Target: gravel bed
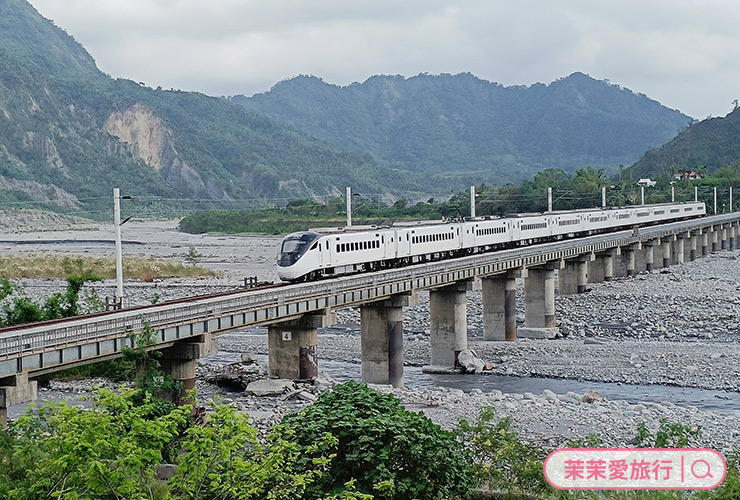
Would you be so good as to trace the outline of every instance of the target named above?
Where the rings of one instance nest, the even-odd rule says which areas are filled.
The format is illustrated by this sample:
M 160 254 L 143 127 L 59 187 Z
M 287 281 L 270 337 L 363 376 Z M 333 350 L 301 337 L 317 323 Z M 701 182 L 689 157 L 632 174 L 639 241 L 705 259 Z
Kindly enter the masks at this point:
M 493 364 L 493 374 L 631 384 L 644 384 L 740 391 L 740 370 L 736 362 L 740 353 L 740 265 L 739 251 L 722 251 L 687 264 L 606 283 L 591 284 L 589 293 L 560 297 L 556 301 L 559 338 L 551 340 L 519 340 L 515 342 L 482 342 L 481 292 L 468 293 L 468 322 L 469 346 L 481 359 Z M 740 413 L 736 411 L 704 411 L 692 406 L 678 406 L 671 402 L 627 401 L 600 399 L 585 403 L 583 394 L 557 394 L 549 389 L 539 394 L 438 388 L 395 389 L 379 387 L 400 397 L 410 410 L 422 411 L 448 429 L 455 426 L 459 417 L 474 419 L 481 407 L 492 405 L 499 415 L 510 415 L 523 439 L 552 448 L 597 432 L 608 446 L 628 446 L 641 422 L 655 432 L 661 418 L 704 430 L 695 444 L 722 450 L 740 450 Z M 189 245 L 206 254 L 214 268 L 226 266 L 225 278 L 181 279 L 150 283 L 126 282 L 126 294 L 131 305 L 238 288 L 244 275 L 256 275 L 270 280 L 275 241 L 232 237 L 221 238 L 229 252 L 221 256 L 218 237 L 200 240 L 190 234 L 183 242 L 169 229 L 145 233 L 154 255 L 186 254 Z M 316 394 L 314 387 L 297 387 L 289 396 L 258 396 L 223 388 L 202 379 L 210 371 L 222 369 L 223 361 L 204 363 L 199 369 L 198 393 L 204 403 L 217 396 L 249 413 L 262 432 L 287 411 L 307 405 Z M 339 325 L 319 332 L 319 365 L 324 361 L 360 362 L 359 309 L 351 308 L 337 311 Z M 429 363 L 429 294 L 421 292 L 419 305 L 404 310 L 404 357 L 406 365 L 419 366 Z M 264 328 L 246 332 L 228 333 L 218 337 L 221 350 L 234 356 L 244 353 L 267 354 Z M 64 281 L 24 280 L 28 296 L 41 298 L 65 288 Z M 115 283 L 111 280 L 90 286 L 100 297 L 113 296 Z M 523 290 L 518 297 L 518 320 L 524 321 Z M 240 265 L 246 254 L 259 264 Z M 136 238 L 133 227 L 126 226 L 126 238 Z M 154 238 L 170 238 L 160 246 Z M 57 386 L 50 392 L 61 393 L 64 386 Z M 146 254 L 146 249 L 137 247 L 137 253 Z M 85 381 L 86 388 L 96 381 Z

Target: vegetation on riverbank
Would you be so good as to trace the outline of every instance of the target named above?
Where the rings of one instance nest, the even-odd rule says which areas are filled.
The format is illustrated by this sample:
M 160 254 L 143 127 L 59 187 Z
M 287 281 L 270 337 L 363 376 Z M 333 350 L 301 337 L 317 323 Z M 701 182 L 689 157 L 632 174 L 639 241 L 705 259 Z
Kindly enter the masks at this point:
M 79 499 L 276 499 L 454 499 L 533 498 L 554 499 L 675 499 L 676 491 L 562 491 L 553 489 L 545 480 L 541 469 L 547 450 L 521 442 L 509 418 L 499 418 L 490 410 L 484 410 L 475 422 L 462 421 L 457 432 L 444 431 L 421 413 L 407 412 L 394 396 L 381 394 L 363 384 L 348 382 L 322 394 L 314 405 L 288 415 L 262 439 L 248 421 L 249 417 L 230 405 L 215 403 L 208 412 L 193 419 L 191 405 L 165 405 L 148 390 L 122 388 L 118 393 L 104 388 L 94 394 L 95 405 L 90 409 L 70 407 L 65 403 L 46 403 L 12 424 L 8 432 L 0 432 L 0 497 L 27 500 L 42 498 Z M 639 447 L 686 447 L 700 430 L 664 421 L 654 434 L 641 427 L 634 442 Z M 681 492 L 681 498 L 708 499 L 735 499 L 740 493 L 737 455 L 727 455 L 728 473 L 723 485 L 712 491 Z M 583 441 L 568 444 L 573 447 L 599 447 L 599 438 L 591 435 Z
M 104 279 L 112 279 L 116 277 L 115 264 L 115 259 L 111 257 L 97 257 L 54 254 L 6 254 L 0 256 L 0 278 L 12 279 L 25 278 L 31 278 L 52 279 L 65 278 L 71 274 L 80 274 L 88 270 L 93 274 Z M 197 265 L 195 258 L 189 254 L 184 258 L 187 264 L 171 260 L 127 257 L 123 257 L 123 272 L 126 278 L 148 281 L 161 278 L 205 276 L 217 276 L 218 272 Z
M 532 180 L 518 185 L 509 184 L 502 186 L 481 185 L 476 188 L 476 215 L 502 216 L 513 213 L 542 212 L 547 211 L 547 188 L 553 188 L 553 210 L 563 210 L 600 207 L 602 202 L 602 188 L 606 188 L 607 206 L 638 205 L 641 201 L 641 186 L 631 177 L 629 169 L 610 179 L 604 176 L 601 169 L 587 168 L 576 171 L 573 176 L 560 169 L 548 169 L 536 174 Z M 192 234 L 217 233 L 285 234 L 315 227 L 340 227 L 346 224 L 346 200 L 338 197 L 322 203 L 312 200 L 293 200 L 284 207 L 264 210 L 213 210 L 201 212 L 182 218 L 179 229 Z M 403 199 L 389 205 L 378 198 L 358 196 L 352 201 L 352 225 L 385 225 L 404 220 L 442 220 L 470 215 L 470 192 L 454 194 L 448 201 L 438 201 L 433 198 L 413 204 Z M 729 187 L 740 188 L 740 162 L 717 169 L 713 175 L 696 180 L 676 180 L 667 175 L 657 178 L 655 186 L 645 189 L 645 203 L 661 203 L 671 201 L 672 187 L 677 202 L 694 200 L 696 187 L 699 200 L 707 203 L 709 213 L 713 213 L 714 199 L 714 187 L 718 189 L 718 211 L 722 212 L 740 208 L 740 196 L 734 196 L 733 207 L 729 206 Z

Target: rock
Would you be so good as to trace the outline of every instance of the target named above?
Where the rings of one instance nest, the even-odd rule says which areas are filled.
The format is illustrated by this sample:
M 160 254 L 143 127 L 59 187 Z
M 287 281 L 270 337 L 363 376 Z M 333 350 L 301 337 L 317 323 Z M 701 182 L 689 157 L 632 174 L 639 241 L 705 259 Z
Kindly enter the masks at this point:
M 588 338 L 584 339 L 584 345 L 605 345 L 605 342 L 591 338 Z
M 593 404 L 601 404 L 605 400 L 605 396 L 597 392 L 592 390 L 588 390 L 583 396 L 581 400 L 583 402 Z
M 295 386 L 292 380 L 284 379 L 262 379 L 249 383 L 245 390 L 248 393 L 258 396 L 280 395 L 294 389 Z
M 314 385 L 317 389 L 322 391 L 330 389 L 335 385 L 336 385 L 336 381 L 332 377 L 327 374 L 323 372 L 319 372 L 317 376 L 313 381 Z
M 255 355 L 251 353 L 242 353 L 241 358 L 242 363 L 249 364 L 256 363 L 257 359 Z
M 159 464 L 154 467 L 155 479 L 159 481 L 166 481 L 175 476 L 177 470 L 177 465 L 173 464 Z
M 297 394 L 298 398 L 312 403 L 316 401 L 318 399 L 317 396 L 309 392 L 303 391 L 302 391 Z
M 485 365 L 482 360 L 476 357 L 473 351 L 466 349 L 461 351 L 458 355 L 458 364 L 462 367 L 465 372 L 470 373 L 479 373 L 484 370 Z
M 543 392 L 543 395 L 547 401 L 558 401 L 558 398 L 556 394 L 552 391 L 546 388 Z

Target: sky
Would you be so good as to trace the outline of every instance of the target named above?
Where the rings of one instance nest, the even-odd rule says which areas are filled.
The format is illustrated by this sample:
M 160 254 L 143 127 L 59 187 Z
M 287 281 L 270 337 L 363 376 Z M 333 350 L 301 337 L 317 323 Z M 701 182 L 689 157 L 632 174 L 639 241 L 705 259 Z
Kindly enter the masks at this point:
M 114 77 L 127 78 L 150 86 L 200 92 L 216 96 L 267 92 L 275 83 L 301 74 L 314 75 L 331 84 L 348 85 L 378 74 L 412 76 L 422 73 L 437 74 L 469 72 L 482 79 L 508 86 L 551 82 L 579 71 L 643 94 L 697 119 L 727 115 L 740 95 L 740 2 L 733 0 L 462 0 L 457 2 L 440 0 L 29 0 L 40 13 L 75 37 L 94 57 L 100 69 Z

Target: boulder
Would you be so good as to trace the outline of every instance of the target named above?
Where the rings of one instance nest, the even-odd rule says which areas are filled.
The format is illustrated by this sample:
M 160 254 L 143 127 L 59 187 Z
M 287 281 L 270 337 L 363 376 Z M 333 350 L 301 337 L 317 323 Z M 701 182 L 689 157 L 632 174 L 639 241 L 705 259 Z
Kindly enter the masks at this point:
M 288 379 L 260 379 L 262 380 L 257 380 L 248 384 L 245 390 L 247 392 L 257 396 L 280 395 L 295 389 L 295 385 L 293 381 Z
M 241 362 L 246 364 L 250 364 L 258 362 L 256 356 L 252 353 L 242 353 L 241 358 Z
M 592 390 L 588 390 L 583 396 L 581 400 L 583 402 L 593 404 L 600 404 L 605 400 L 605 396 L 597 392 Z
M 474 352 L 468 349 L 460 351 L 458 355 L 457 362 L 466 373 L 481 373 L 485 367 L 485 363 L 476 356 Z

